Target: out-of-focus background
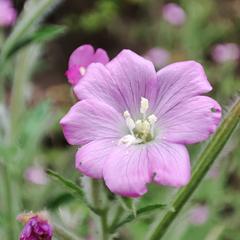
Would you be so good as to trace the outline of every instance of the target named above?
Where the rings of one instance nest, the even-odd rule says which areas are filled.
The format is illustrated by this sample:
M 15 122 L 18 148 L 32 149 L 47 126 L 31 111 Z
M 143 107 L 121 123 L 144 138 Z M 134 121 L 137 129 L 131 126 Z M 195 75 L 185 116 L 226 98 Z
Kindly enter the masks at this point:
M 172 62 L 192 59 L 201 62 L 214 89 L 210 95 L 219 101 L 224 110 L 229 107 L 240 88 L 240 0 L 203 0 L 199 1 L 185 0 L 178 1 L 144 0 L 66 0 L 52 10 L 41 24 L 54 24 L 64 26 L 64 33 L 51 40 L 39 45 L 35 43 L 20 50 L 9 64 L 4 68 L 4 101 L 13 112 L 12 117 L 17 112 L 16 117 L 11 126 L 13 134 L 9 144 L 0 150 L 11 162 L 10 166 L 12 173 L 14 194 L 17 195 L 16 212 L 48 210 L 53 220 L 59 224 L 85 239 L 90 239 L 94 227 L 89 217 L 89 211 L 71 195 L 56 184 L 44 171 L 49 168 L 53 169 L 79 183 L 80 174 L 74 169 L 74 153 L 76 149 L 65 142 L 58 120 L 63 116 L 75 100 L 65 74 L 70 54 L 79 46 L 86 43 L 105 49 L 111 59 L 123 49 L 130 49 L 154 62 L 155 68 L 159 69 Z M 233 136 L 231 141 L 220 156 L 199 188 L 176 222 L 171 227 L 164 240 L 238 240 L 240 233 L 240 136 L 238 131 Z M 148 216 L 131 223 L 130 227 L 121 229 L 117 239 L 142 239 L 147 230 L 157 216 Z M 138 201 L 139 207 L 152 203 L 167 203 L 176 190 L 159 186 L 149 185 L 150 191 Z M 0 238 L 4 239 L 3 227 L 6 223 L 4 219 L 4 201 L 0 201 Z M 189 147 L 191 153 L 192 165 L 205 143 Z M 15 0 L 13 3 L 19 15 L 23 8 L 25 1 Z M 1 33 L 6 36 L 11 33 L 11 27 L 1 28 Z M 11 99 L 14 92 L 16 98 L 23 100 L 18 104 L 12 104 Z M 4 187 L 0 186 L 0 198 L 4 198 Z M 110 201 L 116 201 L 115 196 L 109 195 Z M 14 82 L 24 82 L 19 87 L 16 83 L 13 89 Z M 81 177 L 83 183 L 85 178 Z

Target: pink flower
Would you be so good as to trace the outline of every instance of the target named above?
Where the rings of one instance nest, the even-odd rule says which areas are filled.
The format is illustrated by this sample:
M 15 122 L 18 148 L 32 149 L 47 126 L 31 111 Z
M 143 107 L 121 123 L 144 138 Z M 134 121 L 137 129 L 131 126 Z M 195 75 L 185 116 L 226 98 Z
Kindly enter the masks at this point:
M 66 75 L 70 84 L 72 85 L 76 85 L 81 78 L 85 75 L 87 68 L 91 63 L 95 63 L 100 62 L 98 63 L 106 64 L 109 60 L 109 58 L 105 50 L 98 48 L 95 53 L 93 46 L 89 45 L 83 45 L 79 47 L 71 54 L 68 65 L 68 70 L 66 71 Z
M 239 59 L 240 57 L 240 48 L 237 44 L 233 43 L 226 43 L 224 44 L 218 44 L 213 48 L 212 53 L 212 57 L 214 61 L 218 63 L 222 63 L 230 61 L 235 61 Z
M 190 213 L 189 214 L 189 219 L 190 223 L 194 224 L 195 225 L 200 225 L 204 224 L 207 220 L 209 215 L 209 211 L 207 206 L 203 205 L 198 205 L 191 209 Z
M 168 3 L 163 6 L 162 12 L 164 20 L 171 24 L 175 26 L 179 26 L 183 25 L 186 19 L 186 15 L 183 9 L 178 5 L 174 3 Z
M 162 48 L 151 48 L 144 56 L 144 57 L 152 62 L 157 69 L 158 69 L 164 66 L 168 63 L 169 63 L 170 57 L 170 53 L 166 50 Z
M 176 187 L 184 186 L 188 183 L 191 175 L 189 155 L 185 144 L 193 144 L 207 139 L 216 129 L 221 117 L 221 108 L 218 103 L 209 97 L 201 95 L 212 90 L 202 67 L 199 63 L 192 61 L 179 62 L 166 66 L 156 73 L 152 63 L 129 50 L 123 50 L 118 56 L 105 65 L 98 63 L 91 65 L 79 84 L 74 87 L 75 94 L 81 101 L 75 104 L 60 122 L 65 136 L 69 144 L 81 146 L 78 150 L 76 156 L 76 169 L 88 176 L 98 179 L 103 178 L 109 189 L 116 194 L 132 197 L 138 197 L 147 192 L 147 184 L 153 181 L 161 185 L 166 185 Z
M 16 10 L 14 9 L 10 0 L 0 0 L 0 26 L 9 26 L 15 23 L 16 17 Z
M 42 185 L 43 185 L 47 184 L 48 180 L 48 179 L 47 175 L 42 167 L 38 166 L 32 166 L 28 168 L 25 173 L 25 178 L 29 181 L 35 184 Z

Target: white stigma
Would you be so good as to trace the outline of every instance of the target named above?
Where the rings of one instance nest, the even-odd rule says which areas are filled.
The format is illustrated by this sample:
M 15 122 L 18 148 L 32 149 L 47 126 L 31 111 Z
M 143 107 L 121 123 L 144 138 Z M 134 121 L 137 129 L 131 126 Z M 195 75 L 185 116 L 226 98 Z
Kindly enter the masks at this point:
M 120 139 L 119 144 L 126 144 L 127 146 L 135 144 L 145 143 L 152 140 L 154 137 L 154 128 L 156 121 L 157 123 L 157 118 L 154 114 L 150 114 L 147 118 L 146 113 L 149 108 L 149 102 L 147 98 L 141 97 L 140 112 L 142 115 L 142 119 L 137 119 L 135 122 L 128 111 L 123 112 L 124 119 L 125 117 L 126 124 L 129 130 L 130 134 L 125 135 L 125 136 Z
M 86 72 L 86 68 L 81 66 L 79 69 L 80 74 L 83 76 Z

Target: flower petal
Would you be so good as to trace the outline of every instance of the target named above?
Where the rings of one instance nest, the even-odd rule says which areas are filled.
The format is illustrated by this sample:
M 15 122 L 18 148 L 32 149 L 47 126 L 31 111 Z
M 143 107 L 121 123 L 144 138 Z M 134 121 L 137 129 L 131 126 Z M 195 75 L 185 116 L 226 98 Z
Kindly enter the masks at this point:
M 66 72 L 66 76 L 68 77 L 70 83 L 73 85 L 77 84 L 79 80 L 83 77 L 88 66 L 89 65 L 94 62 L 99 62 L 103 64 L 106 64 L 109 60 L 109 58 L 105 50 L 98 48 L 94 53 L 94 49 L 91 45 L 87 44 L 79 47 L 72 53 L 69 60 L 68 69 Z M 81 72 L 81 67 L 83 67 L 82 71 L 84 72 Z
M 187 99 L 189 100 L 182 102 L 171 108 L 164 114 L 159 117 L 159 127 L 162 128 L 162 132 L 161 136 L 165 139 L 172 142 L 184 144 L 191 144 L 199 142 L 207 139 L 210 134 L 214 133 L 221 119 L 221 108 L 217 102 L 209 97 L 205 96 L 198 96 Z
M 149 145 L 148 151 L 149 163 L 151 170 L 151 175 L 153 176 L 153 180 L 157 183 L 163 185 L 176 187 L 180 187 L 185 185 L 189 182 L 191 174 L 191 169 L 189 157 L 187 149 L 184 145 L 177 144 L 173 144 L 165 141 L 161 141 L 161 142 Z
M 99 62 L 103 64 L 107 64 L 109 62 L 109 58 L 107 53 L 104 49 L 98 48 L 95 53 L 95 57 L 94 55 L 95 61 L 93 62 Z
M 74 89 L 75 93 L 79 99 L 94 98 L 102 100 L 115 108 L 121 113 L 127 110 L 133 115 L 139 112 L 141 96 L 149 100 L 153 99 L 156 86 L 156 75 L 154 67 L 152 63 L 129 50 L 123 50 L 120 54 L 107 64 L 104 66 L 100 64 L 92 64 L 90 65 L 86 74 L 81 80 L 81 84 L 77 84 Z
M 110 106 L 102 102 L 96 101 L 98 100 L 88 99 L 89 100 L 84 100 L 75 104 L 65 116 L 61 119 L 60 123 L 63 129 L 64 135 L 67 140 L 69 144 L 75 145 L 79 145 L 88 143 L 88 142 L 101 139 L 101 140 L 108 139 L 119 139 L 127 133 L 127 128 L 123 116 L 120 114 Z
M 76 156 L 76 168 L 81 172 L 86 175 L 90 177 L 99 179 L 102 178 L 103 167 L 108 156 L 113 148 L 116 144 L 116 141 L 110 140 L 96 140 L 98 141 L 93 141 L 85 145 L 78 149 Z
M 201 65 L 194 61 L 186 61 L 184 62 L 180 62 L 169 65 L 160 70 L 157 74 L 157 82 L 158 86 L 157 95 L 155 106 L 155 114 L 160 116 L 180 102 L 190 97 L 199 95 L 208 92 L 212 90 L 212 88 L 208 81 L 204 71 Z
M 124 145 L 120 145 L 115 148 L 111 153 L 108 158 L 105 164 L 104 163 L 103 175 L 105 182 L 108 188 L 113 192 L 120 195 L 130 197 L 138 197 L 143 195 L 147 191 L 146 184 L 151 181 L 151 177 L 149 173 L 147 151 L 145 146 L 136 145 L 134 146 L 128 147 Z
M 75 65 L 82 66 L 86 66 L 92 62 L 94 53 L 94 49 L 91 45 L 87 44 L 83 45 L 74 50 L 74 51 L 71 55 L 69 59 L 69 67 L 71 67 Z

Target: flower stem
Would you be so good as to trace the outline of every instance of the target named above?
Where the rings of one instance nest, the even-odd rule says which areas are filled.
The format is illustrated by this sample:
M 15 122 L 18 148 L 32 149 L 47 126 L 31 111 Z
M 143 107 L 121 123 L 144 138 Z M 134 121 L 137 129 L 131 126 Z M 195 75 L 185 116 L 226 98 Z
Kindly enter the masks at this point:
M 103 211 L 101 215 L 100 217 L 99 215 L 100 221 L 101 231 L 100 235 L 100 239 L 103 240 L 108 240 L 109 235 L 108 232 L 107 217 L 107 212 L 105 211 Z
M 100 195 L 101 195 L 101 189 L 100 182 L 95 180 L 91 180 L 91 201 L 94 207 L 94 208 L 101 209 L 100 213 L 98 216 L 94 216 L 94 219 L 97 224 L 98 230 L 98 239 L 101 240 L 108 240 L 109 238 L 108 228 L 107 219 L 107 207 L 106 209 L 103 205 L 103 200 Z
M 229 112 L 219 128 L 206 147 L 200 156 L 194 169 L 191 180 L 187 186 L 178 191 L 178 192 L 173 200 L 172 204 L 173 210 L 168 210 L 165 214 L 161 219 L 155 226 L 151 232 L 148 239 L 151 240 L 158 240 L 162 238 L 169 227 L 187 201 L 191 196 L 198 186 L 214 161 L 227 142 L 234 130 L 237 126 L 240 120 L 240 99 L 239 97 Z
M 60 225 L 56 223 L 54 223 L 54 235 L 58 237 L 59 239 L 70 240 L 81 240 L 83 239 L 77 236 L 73 233 L 68 230 Z
M 4 191 L 5 198 L 6 216 L 7 221 L 6 222 L 6 234 L 7 240 L 13 240 L 17 239 L 16 234 L 16 218 L 14 208 L 14 204 L 12 190 L 11 176 L 10 175 L 9 167 L 5 163 L 3 171 L 4 185 L 5 193 Z

